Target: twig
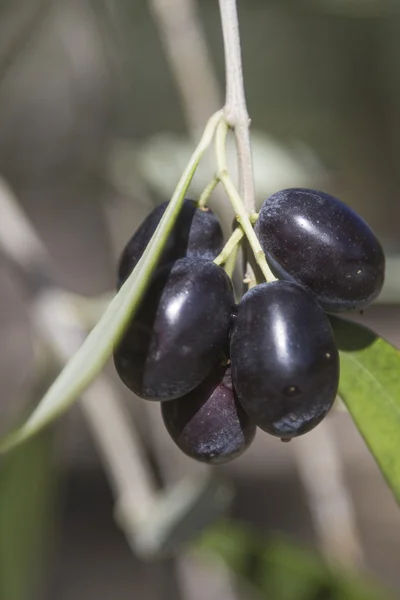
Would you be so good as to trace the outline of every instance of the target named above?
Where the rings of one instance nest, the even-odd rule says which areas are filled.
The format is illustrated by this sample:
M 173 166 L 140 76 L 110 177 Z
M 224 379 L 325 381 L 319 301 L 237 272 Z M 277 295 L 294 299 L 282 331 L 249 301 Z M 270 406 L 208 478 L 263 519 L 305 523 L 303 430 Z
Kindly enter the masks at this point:
M 244 234 L 243 230 L 238 227 L 234 231 L 229 239 L 226 243 L 219 255 L 215 258 L 213 262 L 218 265 L 221 265 L 225 263 L 242 239 Z
M 210 196 L 217 186 L 219 182 L 219 180 L 215 175 L 213 178 L 207 185 L 204 189 L 200 196 L 198 200 L 198 207 L 203 210 L 206 206 Z
M 236 217 L 242 228 L 246 236 L 254 254 L 255 259 L 268 283 L 276 279 L 269 267 L 259 241 L 250 222 L 248 213 L 243 205 L 242 200 L 228 173 L 226 162 L 226 138 L 228 127 L 225 119 L 218 124 L 215 141 L 217 162 L 218 171 L 217 175 L 223 186 L 235 210 Z M 254 276 L 250 271 L 249 265 L 246 275 L 246 280 L 253 281 Z
M 100 451 L 116 497 L 118 501 L 129 498 L 131 519 L 138 522 L 154 504 L 155 486 L 150 477 L 151 470 L 145 459 L 134 427 L 130 425 L 128 416 L 111 383 L 104 375 L 100 375 L 82 395 L 81 406 L 87 422 L 94 436 Z M 38 335 L 48 343 L 59 362 L 63 364 L 68 361 L 87 335 L 78 318 L 75 310 L 61 290 L 53 288 L 39 294 L 32 307 L 33 319 Z
M 218 81 L 214 73 L 208 49 L 197 12 L 196 2 L 192 0 L 149 0 L 149 6 L 158 29 L 181 101 L 182 107 L 191 137 L 196 139 L 210 115 L 222 105 Z
M 342 462 L 335 438 L 331 419 L 327 418 L 310 433 L 297 439 L 293 443 L 293 455 L 306 495 L 320 547 L 326 558 L 331 561 L 343 564 L 346 568 L 353 567 L 362 567 L 363 561 L 363 553 L 356 522 L 352 500 L 343 479 Z
M 79 319 L 69 296 L 54 285 L 49 287 L 51 276 L 49 270 L 50 258 L 35 231 L 19 207 L 16 199 L 6 184 L 0 181 L 0 210 L 2 217 L 0 221 L 0 245 L 10 258 L 29 276 L 32 268 L 47 282 L 45 288 L 39 288 L 34 299 L 32 307 L 33 321 L 38 334 L 50 345 L 61 363 L 67 362 L 84 340 L 87 334 Z M 114 489 L 117 499 L 131 497 L 134 501 L 131 508 L 136 520 L 143 511 L 143 506 L 150 506 L 154 490 L 149 478 L 150 469 L 145 462 L 133 429 L 129 425 L 121 405 L 118 402 L 110 384 L 104 376 L 100 376 L 82 396 L 84 413 L 100 447 L 105 465 Z
M 248 213 L 256 212 L 255 201 L 254 179 L 249 130 L 250 121 L 246 104 L 242 67 L 240 39 L 236 0 L 219 0 L 221 18 L 224 42 L 226 78 L 226 101 L 224 109 L 224 115 L 228 123 L 234 130 L 237 148 L 239 181 L 239 193 L 242 198 Z
M 219 0 L 220 11 L 224 43 L 226 82 L 226 100 L 224 108 L 224 115 L 227 122 L 234 130 L 237 151 L 239 183 L 239 194 L 243 201 L 247 213 L 254 213 L 256 209 L 255 198 L 254 178 L 249 130 L 250 122 L 245 97 L 242 64 L 240 38 L 236 0 Z M 247 261 L 245 279 L 251 283 L 256 280 L 251 264 Z M 264 264 L 262 269 L 266 277 Z
M 230 255 L 229 256 L 224 266 L 224 269 L 228 276 L 232 278 L 235 268 L 240 249 L 241 249 L 241 240 L 234 248 Z M 241 301 L 240 300 L 240 296 L 238 299 L 237 297 L 237 302 Z

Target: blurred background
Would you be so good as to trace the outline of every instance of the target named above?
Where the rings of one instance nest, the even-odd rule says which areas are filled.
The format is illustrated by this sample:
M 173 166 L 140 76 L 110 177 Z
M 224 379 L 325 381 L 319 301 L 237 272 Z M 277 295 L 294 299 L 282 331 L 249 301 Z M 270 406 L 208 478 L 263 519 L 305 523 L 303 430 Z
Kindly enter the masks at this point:
M 206 119 L 223 104 L 224 61 L 218 4 L 215 0 L 29 0 L 2 0 L 0 7 L 0 218 L 14 248 L 0 251 L 0 430 L 2 434 L 28 414 L 60 369 L 60 362 L 39 329 L 37 293 L 43 274 L 23 247 L 28 238 L 5 225 L 7 201 L 24 212 L 51 258 L 46 276 L 74 298 L 89 329 L 115 289 L 116 260 L 127 239 L 156 204 L 169 199 Z M 323 426 L 302 439 L 286 445 L 260 432 L 246 454 L 231 464 L 213 469 L 212 485 L 208 471 L 179 454 L 160 426 L 157 407 L 145 407 L 122 386 L 109 364 L 106 370 L 106 392 L 99 383 L 95 393 L 117 396 L 158 494 L 178 487 L 182 478 L 204 483 L 205 497 L 192 500 L 195 515 L 176 537 L 190 543 L 172 557 L 149 559 L 114 520 L 118 490 L 89 404 L 75 405 L 56 425 L 0 462 L 0 600 L 129 600 L 270 598 L 274 600 L 322 600 L 396 597 L 400 589 L 400 513 L 391 494 L 349 415 L 340 405 Z M 399 346 L 400 204 L 398 194 L 400 179 L 400 15 L 397 3 L 368 0 L 250 0 L 238 2 L 247 100 L 251 118 L 257 201 L 284 187 L 315 187 L 339 196 L 372 224 L 388 256 L 388 276 L 381 298 L 361 319 Z M 207 159 L 193 181 L 192 196 L 198 196 L 213 174 Z M 233 216 L 218 192 L 210 203 L 228 228 Z M 145 517 L 151 532 L 164 509 L 158 506 Z M 142 500 L 143 484 L 132 472 L 130 490 Z

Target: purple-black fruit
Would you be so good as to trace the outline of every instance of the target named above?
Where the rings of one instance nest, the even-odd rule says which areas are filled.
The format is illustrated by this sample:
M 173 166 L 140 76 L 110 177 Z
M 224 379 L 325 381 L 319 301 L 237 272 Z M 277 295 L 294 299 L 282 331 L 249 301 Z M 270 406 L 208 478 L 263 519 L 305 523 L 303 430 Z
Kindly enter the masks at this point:
M 278 281 L 258 285 L 244 295 L 240 303 L 231 338 L 231 359 L 233 383 L 239 400 L 246 412 L 259 427 L 271 434 L 287 439 L 306 433 L 318 424 L 328 412 L 336 396 L 339 378 L 339 358 L 329 320 L 318 303 L 305 289 L 291 282 Z
M 210 209 L 198 209 L 194 200 L 185 199 L 180 212 L 168 239 L 158 264 L 161 266 L 185 257 L 201 257 L 213 260 L 220 252 L 223 246 L 223 233 L 217 218 Z M 159 223 L 169 203 L 165 202 L 153 210 L 146 218 L 126 245 L 121 255 L 118 272 L 118 288 L 120 288 L 140 259 Z
M 295 282 L 303 286 L 316 297 L 325 310 L 333 312 L 361 309 L 365 307 L 379 295 L 384 281 L 385 259 L 381 245 L 366 222 L 350 208 L 339 200 L 323 192 L 300 188 L 285 190 L 275 193 L 264 202 L 255 226 L 255 230 L 272 271 L 278 278 Z
M 161 407 L 163 419 L 168 432 L 180 450 L 190 457 L 199 461 L 215 464 L 220 464 L 228 462 L 238 457 L 249 447 L 254 438 L 256 429 L 238 402 L 232 383 L 230 368 L 217 365 L 212 372 L 198 387 L 182 398 L 162 403 Z
M 200 384 L 211 371 L 226 348 L 228 341 L 232 307 L 234 303 L 232 282 L 223 269 L 212 262 L 198 258 L 185 258 L 157 270 L 137 312 L 128 327 L 121 342 L 114 351 L 114 360 L 117 372 L 127 387 L 140 397 L 151 400 L 169 400 L 185 395 Z

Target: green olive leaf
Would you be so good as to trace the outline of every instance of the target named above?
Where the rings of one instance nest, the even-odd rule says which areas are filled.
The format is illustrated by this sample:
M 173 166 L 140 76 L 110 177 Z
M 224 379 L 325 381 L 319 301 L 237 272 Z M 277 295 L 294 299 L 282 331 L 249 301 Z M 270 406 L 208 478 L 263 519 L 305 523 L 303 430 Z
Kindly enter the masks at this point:
M 400 502 L 400 351 L 364 326 L 335 317 L 330 318 L 340 353 L 340 374 L 339 393 L 342 398 L 386 479 L 399 504 Z
M 178 183 L 176 188 L 159 224 L 144 253 L 129 277 L 109 305 L 101 318 L 44 396 L 26 422 L 19 428 L 0 440 L 0 452 L 5 452 L 31 437 L 63 413 L 80 395 L 104 366 L 122 335 L 127 324 L 137 309 L 149 283 L 150 278 L 181 208 L 185 195 L 202 156 L 212 140 L 216 128 L 222 117 L 222 111 L 219 111 L 210 117 L 202 137 Z

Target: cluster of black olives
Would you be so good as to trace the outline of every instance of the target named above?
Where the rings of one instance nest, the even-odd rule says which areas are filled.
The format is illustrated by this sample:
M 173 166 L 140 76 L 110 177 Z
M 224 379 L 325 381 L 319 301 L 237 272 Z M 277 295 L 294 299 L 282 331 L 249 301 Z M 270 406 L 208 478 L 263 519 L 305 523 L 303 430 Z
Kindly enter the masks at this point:
M 245 451 L 253 440 L 257 427 L 284 440 L 307 433 L 326 416 L 336 397 L 339 378 L 339 357 L 332 329 L 326 312 L 361 310 L 377 297 L 383 285 L 385 260 L 381 246 L 368 225 L 354 211 L 329 194 L 306 189 L 288 189 L 274 194 L 264 202 L 255 226 L 256 233 L 271 269 L 279 280 L 254 286 L 235 304 L 232 283 L 224 269 L 213 262 L 223 247 L 222 231 L 216 216 L 208 209 L 200 209 L 192 199 L 185 201 L 140 306 L 114 353 L 115 368 L 126 386 L 141 398 L 160 401 L 163 419 L 169 434 L 183 452 L 195 459 L 216 464 L 230 461 Z M 121 257 L 118 276 L 118 288 L 123 284 L 141 257 L 166 208 L 166 203 L 157 208 L 148 216 L 128 243 Z

